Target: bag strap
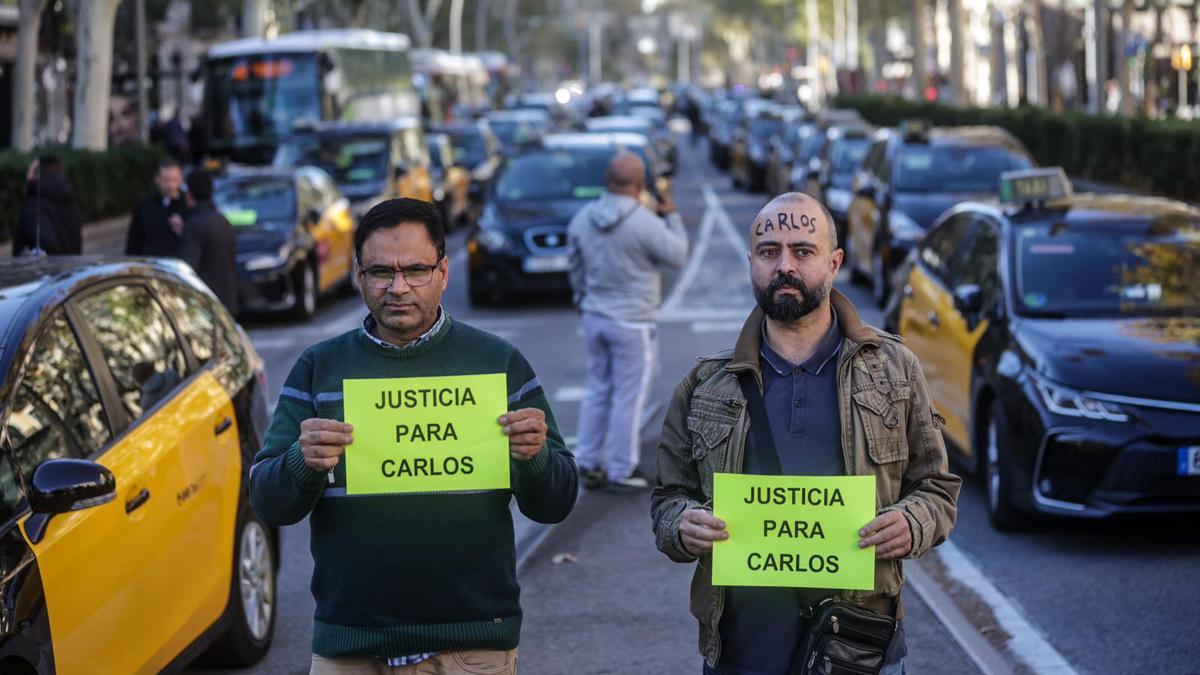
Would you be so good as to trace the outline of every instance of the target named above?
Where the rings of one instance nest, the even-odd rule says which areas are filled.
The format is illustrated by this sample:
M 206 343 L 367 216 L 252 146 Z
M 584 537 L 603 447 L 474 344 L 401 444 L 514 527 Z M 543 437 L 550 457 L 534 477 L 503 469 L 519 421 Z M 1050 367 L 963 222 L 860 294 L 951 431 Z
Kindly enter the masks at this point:
M 771 475 L 781 475 L 782 472 L 772 432 L 770 427 L 762 394 L 752 372 L 746 369 L 738 374 L 738 380 L 747 403 L 747 408 L 750 418 L 750 431 L 754 436 L 756 447 L 760 454 L 766 471 Z

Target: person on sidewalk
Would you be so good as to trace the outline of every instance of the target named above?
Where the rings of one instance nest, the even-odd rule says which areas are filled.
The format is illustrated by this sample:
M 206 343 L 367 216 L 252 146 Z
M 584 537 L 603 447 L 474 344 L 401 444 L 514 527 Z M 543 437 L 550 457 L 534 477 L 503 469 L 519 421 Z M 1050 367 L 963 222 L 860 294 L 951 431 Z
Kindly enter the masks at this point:
M 684 226 L 670 194 L 661 196 L 656 213 L 642 206 L 638 199 L 645 187 L 646 167 L 637 155 L 622 150 L 611 159 L 606 175 L 607 193 L 578 212 L 568 226 L 570 278 L 577 306 L 582 310 L 587 353 L 587 383 L 581 406 L 576 456 L 585 487 L 596 488 L 610 485 L 627 488 L 649 488 L 647 479 L 634 474 L 640 457 L 640 423 L 649 388 L 657 349 L 657 316 L 661 300 L 661 269 L 682 267 L 687 259 L 688 240 Z
M 433 204 L 411 199 L 394 199 L 377 204 L 363 218 L 355 234 L 357 272 L 368 313 L 360 327 L 310 347 L 299 358 L 285 381 L 266 439 L 250 473 L 251 500 L 257 514 L 270 526 L 292 525 L 308 516 L 314 567 L 311 588 L 317 604 L 311 672 L 316 675 L 339 673 L 409 675 L 515 674 L 522 617 L 510 501 L 514 498 L 522 513 L 538 523 L 560 523 L 573 508 L 579 490 L 574 461 L 566 448 L 537 375 L 519 351 L 502 339 L 449 317 L 440 306 L 450 275 L 443 224 Z M 511 489 L 476 492 L 404 494 L 348 498 L 343 457 L 356 431 L 344 423 L 343 380 L 352 378 L 427 377 L 505 373 L 509 411 L 497 419 L 509 441 Z
M 797 653 L 806 631 L 799 611 L 834 595 L 881 613 L 901 618 L 902 558 L 917 558 L 947 539 L 954 525 L 961 478 L 950 473 L 939 417 L 933 410 L 921 365 L 897 337 L 862 323 L 848 298 L 831 287 L 843 260 L 831 214 L 815 199 L 797 192 L 777 197 L 760 211 L 751 226 L 751 279 L 758 307 L 750 314 L 732 351 L 703 358 L 676 388 L 666 416 L 657 455 L 658 477 L 652 499 L 652 520 L 658 548 L 675 562 L 698 562 L 692 587 L 691 609 L 699 623 L 704 672 L 710 675 L 788 675 L 802 655 Z M 711 586 L 712 542 L 728 538 L 724 522 L 711 514 L 714 472 L 818 476 L 874 475 L 880 510 L 859 532 L 860 546 L 877 546 L 874 591 L 827 591 L 803 589 Z M 884 674 L 903 674 L 904 638 L 902 622 L 889 644 Z M 745 390 L 760 399 L 767 430 L 753 428 Z
M 71 185 L 65 174 L 61 160 L 53 155 L 43 155 L 32 162 L 27 172 L 26 197 L 21 207 L 13 240 L 13 255 L 34 255 L 36 249 L 47 255 L 78 255 L 82 253 L 82 216 Z
M 178 252 L 184 225 L 186 206 L 181 190 L 183 179 L 182 168 L 176 159 L 169 157 L 160 160 L 154 179 L 155 191 L 139 200 L 132 211 L 125 249 L 126 255 L 139 256 L 174 256 Z
M 213 203 L 213 181 L 211 173 L 205 170 L 194 170 L 187 177 L 187 194 L 190 205 L 185 221 L 177 256 L 192 267 L 232 315 L 237 316 L 237 281 L 235 233 L 232 226 Z

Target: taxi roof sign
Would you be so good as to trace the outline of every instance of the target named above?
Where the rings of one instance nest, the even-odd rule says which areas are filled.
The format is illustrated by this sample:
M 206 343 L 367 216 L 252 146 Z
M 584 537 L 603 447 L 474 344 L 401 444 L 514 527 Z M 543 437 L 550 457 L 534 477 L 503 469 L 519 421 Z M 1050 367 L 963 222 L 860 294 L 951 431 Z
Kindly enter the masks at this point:
M 1001 174 L 999 188 L 999 200 L 1006 204 L 1026 204 L 1042 202 L 1047 200 L 1069 196 L 1073 193 L 1072 186 L 1064 170 L 1060 167 L 1040 168 L 1005 172 Z

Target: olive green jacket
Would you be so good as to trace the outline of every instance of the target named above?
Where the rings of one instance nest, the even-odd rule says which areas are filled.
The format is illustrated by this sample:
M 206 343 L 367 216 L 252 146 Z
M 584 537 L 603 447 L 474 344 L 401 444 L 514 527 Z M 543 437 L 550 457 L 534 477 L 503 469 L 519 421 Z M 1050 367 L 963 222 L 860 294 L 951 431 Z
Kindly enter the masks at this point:
M 914 540 L 908 557 L 917 558 L 945 540 L 954 527 L 961 478 L 951 473 L 941 431 L 942 421 L 932 408 L 929 391 L 919 362 L 898 337 L 862 324 L 851 302 L 835 289 L 830 295 L 844 338 L 838 358 L 838 398 L 842 427 L 842 446 L 847 475 L 875 475 L 878 512 L 895 510 L 905 514 Z M 657 456 L 658 479 L 652 497 L 652 520 L 658 548 L 675 562 L 698 561 L 682 545 L 679 533 L 680 518 L 687 508 L 711 508 L 713 475 L 718 472 L 741 473 L 749 420 L 737 373 L 750 370 L 762 388 L 759 358 L 764 314 L 756 308 L 745 324 L 733 350 L 702 358 L 677 387 L 668 408 Z M 700 623 L 700 652 L 713 667 L 721 657 L 719 626 L 725 602 L 724 588 L 711 585 L 711 555 L 699 558 L 691 588 L 691 611 Z M 899 597 L 904 578 L 900 560 L 877 560 L 874 591 L 844 591 L 841 597 L 881 612 L 901 616 Z

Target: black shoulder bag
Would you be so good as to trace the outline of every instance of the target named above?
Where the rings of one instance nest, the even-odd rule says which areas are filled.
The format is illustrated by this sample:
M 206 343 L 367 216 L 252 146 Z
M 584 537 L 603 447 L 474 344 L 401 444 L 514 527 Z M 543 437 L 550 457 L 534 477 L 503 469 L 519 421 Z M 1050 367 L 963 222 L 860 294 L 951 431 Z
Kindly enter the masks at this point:
M 815 606 L 802 610 L 808 630 L 792 670 L 793 675 L 878 675 L 885 664 L 888 648 L 896 630 L 895 618 L 835 597 L 825 599 Z M 750 370 L 738 374 L 739 383 L 747 403 L 751 431 L 768 470 L 780 475 L 777 451 L 770 429 L 762 394 Z

